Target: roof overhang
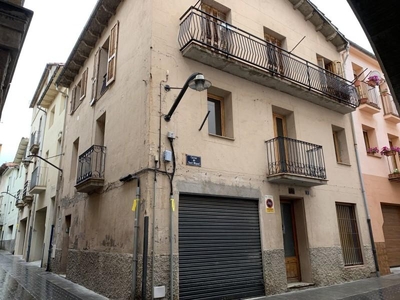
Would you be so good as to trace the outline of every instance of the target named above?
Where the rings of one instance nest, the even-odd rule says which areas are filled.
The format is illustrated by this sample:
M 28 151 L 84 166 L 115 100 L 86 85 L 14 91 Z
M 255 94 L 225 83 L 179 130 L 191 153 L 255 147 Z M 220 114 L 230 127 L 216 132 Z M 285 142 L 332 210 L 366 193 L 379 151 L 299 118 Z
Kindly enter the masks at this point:
M 57 88 L 55 83 L 55 79 L 60 75 L 62 68 L 63 64 L 59 63 L 48 63 L 45 68 L 42 75 L 36 90 L 30 104 L 30 108 L 32 108 L 36 105 L 40 106 L 44 108 L 49 108 L 51 104 L 57 95 L 58 93 Z
M 13 163 L 18 165 L 23 161 L 21 160 L 25 157 L 26 149 L 29 143 L 29 139 L 27 138 L 21 138 L 21 140 L 18 147 Z
M 400 57 L 400 43 L 399 39 L 400 25 L 399 19 L 400 3 L 398 0 L 388 0 L 379 2 L 368 0 L 347 0 L 365 32 L 367 36 L 378 61 L 384 74 L 392 95 L 394 97 L 397 108 L 400 110 Z
M 310 21 L 315 27 L 317 31 L 321 32 L 322 35 L 325 36 L 326 40 L 334 45 L 339 52 L 345 50 L 348 44 L 348 40 L 344 36 L 338 29 L 311 1 L 307 0 L 287 0 L 292 3 L 294 9 L 299 10 L 304 16 L 306 21 Z
M 61 73 L 56 82 L 56 85 L 60 85 L 68 88 L 71 85 L 79 71 L 95 46 L 103 31 L 108 25 L 108 21 L 116 12 L 118 6 L 123 0 L 99 0 L 96 5 L 91 15 L 77 41 Z
M 33 12 L 21 6 L 15 5 L 9 2 L 0 1 L 0 80 L 0 119 L 2 113 L 17 63 L 21 51 L 33 14 Z

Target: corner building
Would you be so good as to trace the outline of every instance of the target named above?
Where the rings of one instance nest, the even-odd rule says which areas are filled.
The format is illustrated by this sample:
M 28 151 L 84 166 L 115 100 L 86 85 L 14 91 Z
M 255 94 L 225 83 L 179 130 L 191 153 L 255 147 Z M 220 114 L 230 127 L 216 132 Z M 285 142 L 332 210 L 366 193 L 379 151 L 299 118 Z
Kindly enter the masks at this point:
M 81 34 L 56 83 L 70 89 L 68 114 L 65 123 L 62 164 L 63 174 L 57 202 L 56 249 L 52 265 L 54 271 L 66 273 L 67 278 L 111 298 L 128 299 L 134 292 L 137 299 L 165 298 L 173 294 L 173 299 L 236 299 L 281 293 L 297 283 L 321 286 L 368 277 L 374 271 L 371 247 L 353 147 L 350 114 L 359 105 L 356 89 L 342 75 L 342 64 L 348 42 L 310 1 L 271 1 L 267 4 L 255 1 L 203 1 L 192 7 L 185 1 L 126 1 L 100 0 Z M 164 119 L 190 75 L 201 72 L 213 85 L 201 93 L 188 88 L 168 122 Z M 146 274 L 146 291 L 142 291 L 142 274 Z M 143 271 L 143 259 L 148 262 Z M 148 255 L 142 251 L 148 246 Z

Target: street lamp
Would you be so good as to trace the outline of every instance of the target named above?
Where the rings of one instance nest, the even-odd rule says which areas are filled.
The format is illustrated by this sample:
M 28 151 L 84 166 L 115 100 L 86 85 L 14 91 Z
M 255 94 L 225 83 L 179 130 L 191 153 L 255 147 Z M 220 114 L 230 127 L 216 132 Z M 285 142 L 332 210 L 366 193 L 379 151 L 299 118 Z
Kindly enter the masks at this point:
M 1 192 L 1 194 L 6 194 L 10 196 L 11 196 L 17 200 L 19 200 L 19 198 L 15 196 L 8 192 Z
M 31 158 L 34 157 L 38 158 L 44 161 L 61 172 L 62 174 L 63 172 L 63 170 L 50 162 L 47 160 L 38 155 L 28 155 L 27 157 L 26 159 L 22 160 L 22 162 L 25 168 L 28 168 L 30 163 L 33 163 L 33 161 L 27 158 Z
M 172 116 L 172 115 L 179 104 L 187 89 L 189 87 L 194 90 L 198 91 L 202 91 L 209 88 L 211 86 L 211 82 L 205 79 L 203 74 L 198 72 L 191 74 L 187 80 L 182 88 L 180 92 L 167 115 L 164 116 L 165 121 L 169 122 Z M 167 85 L 163 88 L 167 91 L 169 91 L 174 88 L 172 88 L 168 85 Z

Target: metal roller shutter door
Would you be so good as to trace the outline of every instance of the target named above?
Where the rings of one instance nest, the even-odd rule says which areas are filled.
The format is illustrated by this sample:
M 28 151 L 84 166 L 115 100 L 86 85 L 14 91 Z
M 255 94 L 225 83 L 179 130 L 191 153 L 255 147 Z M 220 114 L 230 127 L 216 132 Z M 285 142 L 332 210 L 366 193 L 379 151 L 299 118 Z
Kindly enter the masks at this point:
M 386 250 L 387 253 L 389 266 L 392 267 L 400 266 L 400 206 L 395 206 L 383 205 L 382 210 L 384 221 L 383 229 L 384 233 Z
M 181 300 L 190 299 L 240 299 L 265 295 L 263 275 L 259 220 L 258 201 L 187 195 L 180 195 L 179 206 L 179 294 Z

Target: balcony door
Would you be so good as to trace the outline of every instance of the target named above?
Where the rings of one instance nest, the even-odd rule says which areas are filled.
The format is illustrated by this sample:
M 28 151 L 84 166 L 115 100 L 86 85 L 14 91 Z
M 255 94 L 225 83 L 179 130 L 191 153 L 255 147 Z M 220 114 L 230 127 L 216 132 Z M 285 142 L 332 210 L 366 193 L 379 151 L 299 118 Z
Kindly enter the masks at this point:
M 267 33 L 264 33 L 264 39 L 270 44 L 267 44 L 267 57 L 268 61 L 267 62 L 268 69 L 278 73 L 283 74 L 284 72 L 283 60 L 282 49 L 281 51 L 282 45 L 282 41 L 275 37 Z
M 201 3 L 201 10 L 207 13 L 203 15 L 204 27 L 204 35 L 203 39 L 207 44 L 216 48 L 220 50 L 227 51 L 227 18 L 225 13 L 207 4 Z
M 278 161 L 277 169 L 278 167 L 278 173 L 286 173 L 287 171 L 287 165 L 286 163 L 287 159 L 286 142 L 284 138 L 285 137 L 287 137 L 287 133 L 286 120 L 285 116 L 277 114 L 273 114 L 274 124 L 274 133 L 277 140 L 275 152 L 276 158 L 277 163 Z

